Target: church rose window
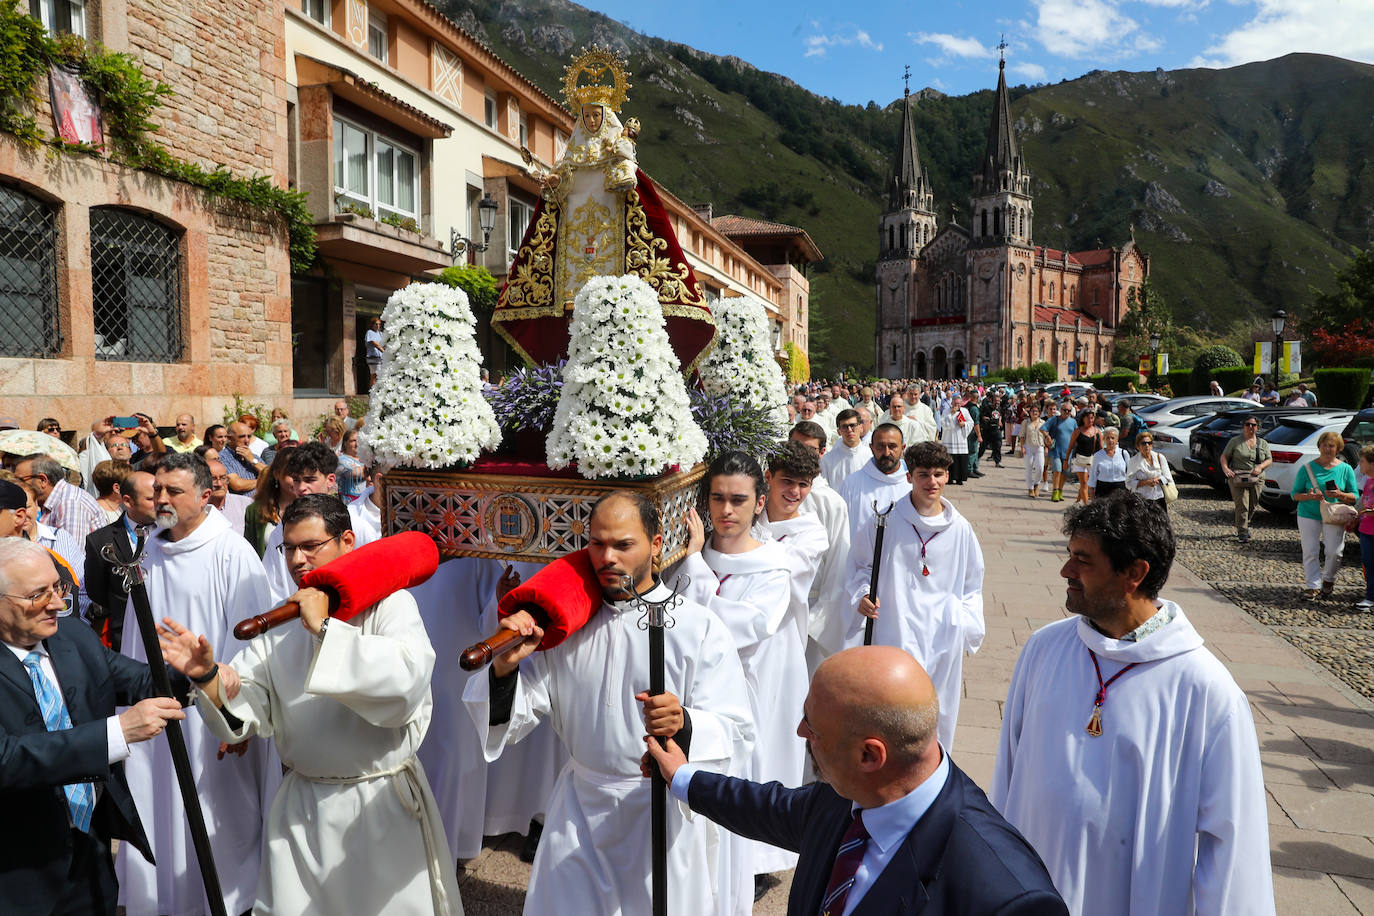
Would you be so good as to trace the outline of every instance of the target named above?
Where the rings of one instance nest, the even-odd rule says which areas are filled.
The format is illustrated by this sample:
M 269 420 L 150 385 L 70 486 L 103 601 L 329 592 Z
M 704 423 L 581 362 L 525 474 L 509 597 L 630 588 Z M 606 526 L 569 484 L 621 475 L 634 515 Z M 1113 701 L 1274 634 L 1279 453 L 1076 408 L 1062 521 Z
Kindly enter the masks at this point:
M 181 257 L 178 234 L 152 219 L 117 207 L 92 208 L 90 222 L 93 315 L 97 359 L 154 362 L 178 361 L 183 353 L 180 278 Z
M 12 357 L 49 357 L 57 355 L 61 343 L 57 320 L 57 235 L 55 210 L 40 200 L 14 188 L 0 185 L 0 322 L 6 331 L 0 338 L 0 355 Z

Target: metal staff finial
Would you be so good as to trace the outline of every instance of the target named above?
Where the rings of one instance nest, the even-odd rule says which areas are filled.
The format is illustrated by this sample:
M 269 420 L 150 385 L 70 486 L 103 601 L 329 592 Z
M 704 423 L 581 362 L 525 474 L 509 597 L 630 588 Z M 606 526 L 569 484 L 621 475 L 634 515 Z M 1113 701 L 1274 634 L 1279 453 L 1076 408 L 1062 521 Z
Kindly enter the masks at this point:
M 628 593 L 641 613 L 636 625 L 641 629 L 647 629 L 651 627 L 672 628 L 675 624 L 675 620 L 667 611 L 675 609 L 681 604 L 681 593 L 686 584 L 685 577 L 680 575 L 673 580 L 669 596 L 662 601 L 652 601 L 646 597 L 653 587 L 642 594 L 637 591 L 630 575 L 621 575 L 620 582 L 622 591 Z
M 100 551 L 100 556 L 111 566 L 112 572 L 120 578 L 127 593 L 133 590 L 134 586 L 143 582 L 141 563 L 144 557 L 148 526 L 135 526 L 136 544 L 133 557 L 127 561 L 122 560 L 116 555 L 113 542 L 105 544 Z

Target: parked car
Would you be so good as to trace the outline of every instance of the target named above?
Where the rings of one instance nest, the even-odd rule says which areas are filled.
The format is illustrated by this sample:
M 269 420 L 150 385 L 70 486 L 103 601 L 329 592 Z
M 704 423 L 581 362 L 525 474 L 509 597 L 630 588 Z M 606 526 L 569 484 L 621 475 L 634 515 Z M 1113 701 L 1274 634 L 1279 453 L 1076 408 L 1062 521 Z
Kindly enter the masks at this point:
M 1272 429 L 1262 435 L 1270 444 L 1273 463 L 1266 472 L 1264 486 L 1260 492 L 1259 504 L 1269 511 L 1282 514 L 1293 513 L 1295 504 L 1290 495 L 1295 479 L 1305 464 L 1319 455 L 1318 440 L 1323 433 L 1343 431 L 1354 418 L 1347 415 L 1282 417 Z M 1348 460 L 1347 455 L 1341 454 L 1342 460 Z
M 1253 417 L 1259 421 L 1259 434 L 1263 435 L 1276 426 L 1284 417 L 1338 417 L 1343 421 L 1350 418 L 1352 411 L 1329 408 L 1270 407 L 1221 411 L 1192 431 L 1188 456 L 1184 461 L 1184 470 L 1219 488 L 1225 488 L 1226 482 L 1220 464 L 1220 456 L 1228 441 L 1240 432 L 1244 420 Z
M 1169 463 L 1171 469 L 1176 476 L 1186 474 L 1183 463 L 1189 452 L 1192 429 L 1210 419 L 1212 415 L 1208 414 L 1182 419 L 1172 425 L 1158 425 L 1149 430 L 1154 439 L 1154 451 L 1164 456 Z
M 1222 410 L 1242 410 L 1258 408 L 1259 404 L 1242 398 L 1207 396 L 1187 396 L 1174 398 L 1137 408 L 1136 412 L 1147 425 L 1152 428 L 1157 425 L 1176 425 L 1178 421 L 1189 417 L 1210 415 Z
M 1133 411 L 1139 413 L 1141 408 L 1168 400 L 1160 395 L 1149 393 L 1139 393 L 1105 392 L 1104 396 L 1114 411 L 1117 407 L 1117 403 L 1124 401 L 1130 405 Z
M 1358 477 L 1358 456 L 1362 447 L 1374 444 L 1374 408 L 1364 408 L 1354 415 L 1342 431 L 1342 436 L 1345 441 L 1343 456 L 1346 461 L 1356 468 Z

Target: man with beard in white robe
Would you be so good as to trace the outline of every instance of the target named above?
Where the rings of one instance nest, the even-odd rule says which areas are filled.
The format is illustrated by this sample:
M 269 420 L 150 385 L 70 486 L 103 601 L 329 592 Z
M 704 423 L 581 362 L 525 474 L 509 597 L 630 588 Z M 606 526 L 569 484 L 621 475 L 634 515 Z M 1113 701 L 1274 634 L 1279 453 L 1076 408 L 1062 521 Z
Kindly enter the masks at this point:
M 676 624 L 665 629 L 665 693 L 649 696 L 648 635 L 639 627 L 640 607 L 622 587 L 623 576 L 654 601 L 668 598 L 670 589 L 652 578 L 653 561 L 662 551 L 657 510 L 639 493 L 615 490 L 598 501 L 591 514 L 589 551 L 605 601 L 582 628 L 550 651 L 532 654 L 543 634 L 530 614 L 519 610 L 500 622 L 527 637 L 519 648 L 494 660 L 488 676 L 470 679 L 464 698 L 484 740 L 487 760 L 496 760 L 505 746 L 529 733 L 541 717 L 548 716 L 571 754 L 548 803 L 546 824 L 524 905 L 525 914 L 595 913 L 599 916 L 637 916 L 650 912 L 650 785 L 639 775 L 646 734 L 687 740 L 690 758 L 719 771 L 748 756 L 755 736 L 743 673 L 727 630 L 714 614 L 694 602 L 682 600 L 671 613 Z M 686 820 L 670 808 L 668 822 L 669 912 L 698 915 L 739 912 L 739 905 L 717 887 L 717 828 L 701 819 Z
M 843 648 L 846 615 L 852 611 L 845 589 L 849 548 L 848 508 L 839 493 L 828 485 L 823 474 L 813 479 L 812 487 L 801 506 L 801 513 L 815 515 L 827 533 L 828 545 L 813 581 L 808 599 L 809 613 L 807 655 L 808 672 L 812 673 L 824 658 Z M 796 424 L 789 434 L 789 441 L 811 446 L 823 460 L 826 453 L 823 429 L 816 424 L 804 421 Z
M 804 575 L 807 563 L 777 540 L 758 541 L 751 530 L 764 509 L 768 493 L 763 473 L 754 459 L 740 452 L 725 452 L 713 462 L 703 481 L 712 529 L 709 545 L 695 508 L 688 513 L 690 535 L 687 555 L 676 570 L 689 578 L 683 594 L 713 611 L 726 625 L 734 641 L 748 685 L 756 731 L 753 751 L 741 775 L 753 780 L 800 784 L 803 775 L 804 745 L 790 726 L 789 712 L 804 699 L 808 680 L 805 662 L 807 618 L 802 601 L 794 601 L 794 580 Z M 737 881 L 753 874 L 756 898 L 763 886 L 761 876 L 795 867 L 795 853 L 752 841 L 736 847 L 741 851 L 740 865 L 748 868 L 732 877 Z M 800 592 L 797 598 L 809 591 L 809 581 Z
M 1247 698 L 1174 602 L 1158 599 L 1174 558 L 1176 542 L 1165 510 L 1133 493 L 1120 493 L 1068 510 L 1064 524 L 1069 554 L 1060 574 L 1067 580 L 1066 605 L 1072 616 L 1041 628 L 1026 641 L 1013 673 L 1003 717 L 1000 745 L 990 796 L 993 803 L 1036 849 L 1073 914 L 1240 914 L 1266 916 L 1275 912 L 1267 825 L 1268 815 L 1256 732 Z
M 870 460 L 871 452 L 862 441 L 862 424 L 858 411 L 852 408 L 841 411 L 835 420 L 839 439 L 821 458 L 821 471 L 831 488 L 839 488 L 847 478 Z
M 872 459 L 851 475 L 838 490 L 847 507 L 851 548 L 851 557 L 860 532 L 874 526 L 875 511 L 884 511 L 908 495 L 910 486 L 902 460 L 904 442 L 900 428 L 891 424 L 882 424 L 875 429 L 870 446 Z M 852 559 L 848 567 L 854 567 Z
M 951 751 L 961 695 L 963 654 L 977 652 L 985 633 L 982 596 L 984 561 L 973 527 L 942 494 L 948 478 L 950 455 L 939 442 L 921 442 L 906 450 L 905 462 L 908 469 L 909 493 L 895 505 L 887 521 L 876 603 L 869 598 L 876 528 L 873 524 L 860 531 L 851 548 L 850 598 L 859 609 L 845 643 L 849 646 L 862 645 L 865 617 L 875 617 L 874 644 L 896 646 L 908 651 L 929 674 L 939 696 L 940 716 L 937 734 L 942 747 Z
M 154 619 L 171 615 L 217 646 L 232 646 L 231 629 L 238 621 L 272 607 L 263 566 L 252 548 L 209 503 L 212 482 L 207 462 L 193 453 L 169 454 L 157 469 L 154 488 L 158 534 L 148 536 L 142 570 Z M 221 758 L 221 740 L 192 716 L 184 724 L 185 739 L 228 912 L 238 914 L 250 908 L 256 896 L 264 814 L 281 780 L 280 763 L 270 740 L 255 740 Z M 116 864 L 122 903 L 128 916 L 201 916 L 209 911 L 167 743 L 145 742 L 133 748 L 125 772 L 138 809 L 146 814 L 144 821 L 157 864 L 152 866 L 130 847 L 121 843 Z M 137 661 L 147 661 L 136 613 L 126 610 L 121 652 Z
M 288 771 L 267 817 L 266 844 L 254 912 L 258 914 L 349 913 L 395 916 L 461 916 L 463 911 L 442 823 L 424 772 L 414 756 L 430 723 L 430 683 L 435 657 L 413 596 L 401 589 L 347 620 L 330 617 L 328 592 L 304 587 L 290 597 L 301 605 L 300 624 L 290 623 L 255 639 L 226 666 L 216 665 L 212 644 L 168 617 L 159 631 L 166 661 L 198 684 L 195 700 L 205 722 L 223 741 L 238 742 L 253 736 L 273 736 Z M 348 510 L 335 495 L 315 494 L 296 499 L 283 513 L 281 526 L 293 580 L 354 550 Z

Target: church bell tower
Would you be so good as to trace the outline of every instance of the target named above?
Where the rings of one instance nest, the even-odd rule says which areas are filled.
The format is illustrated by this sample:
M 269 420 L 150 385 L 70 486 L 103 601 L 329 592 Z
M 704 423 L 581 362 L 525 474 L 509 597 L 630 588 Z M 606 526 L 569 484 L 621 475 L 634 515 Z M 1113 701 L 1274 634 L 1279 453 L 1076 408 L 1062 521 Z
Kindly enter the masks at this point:
M 1002 245 L 1009 244 L 1029 247 L 1032 243 L 1033 211 L 1030 193 L 1030 178 L 1013 131 L 1005 77 L 1005 54 L 999 60 L 999 75 L 986 148 L 978 169 L 973 176 L 974 191 L 971 201 L 971 233 L 974 246 Z M 999 48 L 1005 50 L 1006 45 L 1003 41 Z

